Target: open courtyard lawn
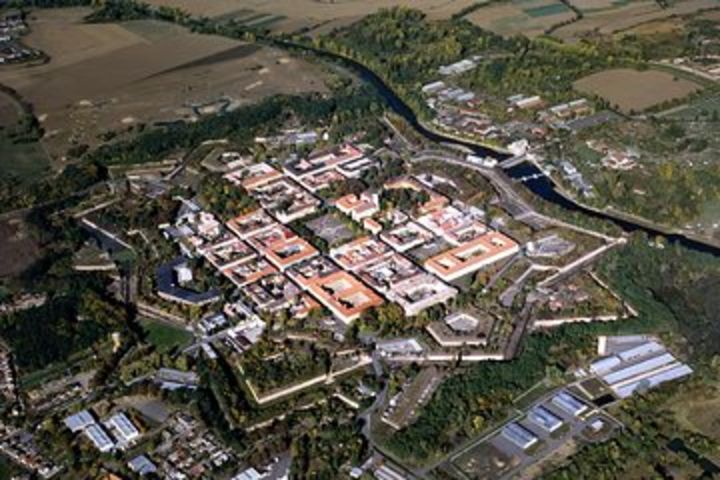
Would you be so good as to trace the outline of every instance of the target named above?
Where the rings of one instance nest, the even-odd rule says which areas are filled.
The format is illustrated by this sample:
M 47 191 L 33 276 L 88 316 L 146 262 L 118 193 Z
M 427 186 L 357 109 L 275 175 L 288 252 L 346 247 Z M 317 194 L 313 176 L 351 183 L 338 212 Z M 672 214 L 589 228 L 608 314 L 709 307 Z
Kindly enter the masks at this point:
M 27 183 L 32 183 L 40 179 L 49 172 L 50 164 L 48 157 L 41 145 L 37 142 L 27 143 L 14 143 L 0 134 L 0 180 Z
M 672 100 L 683 98 L 702 89 L 700 85 L 691 81 L 675 77 L 671 74 L 664 71 L 649 70 L 641 71 L 623 68 L 602 71 L 583 78 L 575 82 L 574 87 L 583 94 L 598 95 L 625 113 L 639 112 Z
M 42 9 L 32 13 L 29 22 L 32 31 L 23 40 L 30 46 L 47 53 L 50 58 L 48 63 L 30 68 L 8 68 L 0 71 L 0 83 L 12 88 L 33 105 L 46 133 L 43 142 L 52 157 L 62 157 L 73 145 L 87 145 L 91 148 L 138 125 L 195 118 L 197 114 L 193 107 L 225 108 L 242 106 L 275 94 L 297 94 L 327 91 L 322 69 L 303 60 L 289 57 L 286 52 L 265 47 L 259 47 L 225 37 L 195 34 L 186 29 L 156 21 L 143 20 L 115 24 L 111 23 L 88 24 L 83 22 L 90 9 Z
M 168 352 L 176 348 L 182 348 L 188 345 L 193 338 L 191 333 L 183 329 L 164 323 L 148 319 L 142 319 L 141 323 L 147 335 L 147 341 L 156 347 L 159 352 L 163 353 Z

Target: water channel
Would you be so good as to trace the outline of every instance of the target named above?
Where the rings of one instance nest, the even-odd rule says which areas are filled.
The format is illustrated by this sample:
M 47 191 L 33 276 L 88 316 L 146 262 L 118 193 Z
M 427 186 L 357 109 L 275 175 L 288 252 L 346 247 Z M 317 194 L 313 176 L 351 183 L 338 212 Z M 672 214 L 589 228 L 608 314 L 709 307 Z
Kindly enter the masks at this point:
M 428 129 L 420 122 L 412 109 L 374 72 L 358 62 L 339 55 L 307 46 L 285 41 L 279 40 L 274 42 L 279 47 L 313 55 L 343 65 L 358 74 L 361 79 L 372 86 L 396 114 L 400 115 L 417 133 L 434 143 L 453 145 L 471 150 L 475 155 L 483 157 L 489 156 L 501 161 L 508 158 L 508 155 L 474 143 L 457 139 Z M 670 243 L 677 243 L 688 249 L 720 256 L 720 248 L 676 233 L 668 233 L 652 227 L 588 208 L 575 202 L 558 192 L 554 183 L 533 164 L 525 162 L 505 170 L 509 176 L 516 179 L 538 174 L 536 178 L 523 182 L 523 185 L 533 193 L 544 200 L 568 210 L 579 212 L 589 216 L 611 222 L 627 233 L 642 231 L 652 237 L 663 237 Z

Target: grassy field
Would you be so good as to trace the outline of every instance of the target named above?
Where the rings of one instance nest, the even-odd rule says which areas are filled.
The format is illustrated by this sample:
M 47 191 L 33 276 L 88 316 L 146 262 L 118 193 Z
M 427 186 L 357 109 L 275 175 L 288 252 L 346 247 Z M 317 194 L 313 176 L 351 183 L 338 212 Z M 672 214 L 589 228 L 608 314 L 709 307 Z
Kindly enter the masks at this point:
M 0 178 L 4 180 L 9 180 L 20 181 L 24 183 L 33 183 L 49 172 L 50 164 L 47 154 L 39 143 L 22 143 L 16 144 L 0 135 Z
M 701 89 L 701 86 L 691 81 L 674 77 L 670 73 L 652 70 L 640 71 L 629 69 L 615 69 L 599 72 L 583 78 L 574 83 L 574 87 L 582 93 L 600 96 L 624 112 L 639 112 L 660 104 L 667 101 L 682 98 Z
M 509 2 L 492 3 L 477 9 L 470 13 L 464 18 L 483 28 L 505 36 L 520 34 L 530 37 L 534 37 L 542 34 L 547 30 L 557 24 L 573 19 L 576 15 L 567 6 L 556 0 L 513 0 Z
M 714 112 L 717 112 L 720 117 L 720 96 L 705 96 L 707 97 L 696 100 L 676 109 L 673 109 L 672 112 L 668 113 L 667 117 L 682 121 L 691 121 L 695 120 L 708 121 L 712 121 Z
M 148 319 L 143 319 L 141 323 L 147 335 L 147 340 L 158 349 L 162 353 L 170 351 L 175 348 L 181 348 L 189 344 L 192 339 L 192 334 L 183 329 Z
M 674 415 L 677 422 L 682 426 L 692 431 L 696 431 L 715 440 L 720 440 L 720 397 L 718 397 L 712 386 L 707 386 L 700 390 L 696 387 L 692 389 L 683 391 L 679 393 L 668 402 L 668 408 Z
M 251 48 L 245 43 L 224 37 L 194 34 L 177 26 L 151 21 L 136 21 L 119 24 L 85 24 L 82 20 L 89 10 L 73 8 L 65 9 L 37 10 L 30 18 L 31 33 L 24 39 L 28 44 L 47 53 L 51 59 L 49 63 L 31 68 L 6 68 L 0 71 L 0 82 L 13 88 L 33 105 L 46 133 L 44 143 L 52 157 L 61 158 L 71 145 L 84 144 L 92 147 L 102 142 L 102 135 L 109 131 L 123 132 L 135 125 L 194 118 L 193 105 L 203 105 L 224 99 L 236 107 L 279 93 L 325 92 L 324 73 L 321 68 L 299 59 L 289 58 L 284 52 L 268 48 Z

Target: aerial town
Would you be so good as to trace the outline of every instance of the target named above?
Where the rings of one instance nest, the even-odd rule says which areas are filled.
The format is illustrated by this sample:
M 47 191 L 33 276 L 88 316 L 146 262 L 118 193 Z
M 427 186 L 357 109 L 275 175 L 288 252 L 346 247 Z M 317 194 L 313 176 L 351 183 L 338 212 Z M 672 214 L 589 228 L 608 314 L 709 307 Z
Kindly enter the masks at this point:
M 716 125 L 720 104 L 720 17 L 714 0 L 685 0 L 629 15 L 644 19 L 611 32 L 585 23 L 617 14 L 618 5 L 588 8 L 582 0 L 520 7 L 513 2 L 443 6 L 438 2 L 378 2 L 379 8 L 302 0 L 303 16 L 281 2 L 271 8 L 237 0 L 199 12 L 177 0 L 39 1 L 0 3 L 0 158 L 0 192 L 5 202 L 0 215 L 0 479 L 63 479 L 278 480 L 282 479 L 447 480 L 711 478 L 720 475 L 720 335 L 718 309 L 720 229 Z M 499 7 L 524 11 L 526 29 L 488 21 L 481 14 L 506 15 Z M 538 18 L 573 15 L 536 31 Z M 134 66 L 118 65 L 129 54 L 139 59 Z M 212 83 L 240 72 L 230 83 Z

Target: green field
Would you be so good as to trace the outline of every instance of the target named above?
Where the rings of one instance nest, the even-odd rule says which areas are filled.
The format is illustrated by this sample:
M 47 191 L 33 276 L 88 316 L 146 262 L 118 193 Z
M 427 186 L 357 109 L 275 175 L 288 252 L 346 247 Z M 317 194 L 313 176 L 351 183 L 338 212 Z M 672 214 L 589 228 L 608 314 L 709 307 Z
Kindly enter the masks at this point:
M 550 4 L 532 8 L 524 9 L 524 13 L 533 18 L 537 18 L 542 17 L 555 15 L 567 12 L 569 9 L 566 5 L 559 3 L 555 4 Z
M 147 341 L 156 347 L 162 353 L 168 352 L 176 348 L 181 348 L 189 344 L 192 339 L 192 334 L 186 330 L 175 327 L 168 324 L 146 319 L 143 319 L 141 323 L 147 335 Z
M 33 183 L 49 172 L 50 167 L 50 163 L 47 155 L 39 143 L 25 143 L 15 144 L 0 135 L 0 179 L 4 180 L 17 179 L 24 183 Z

